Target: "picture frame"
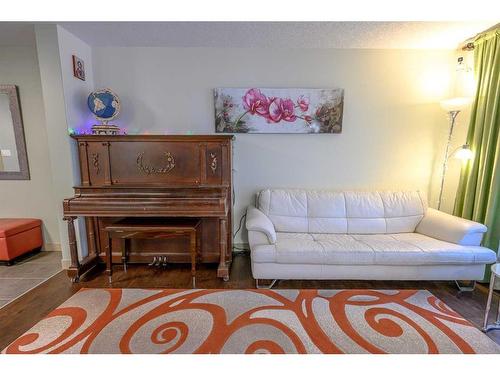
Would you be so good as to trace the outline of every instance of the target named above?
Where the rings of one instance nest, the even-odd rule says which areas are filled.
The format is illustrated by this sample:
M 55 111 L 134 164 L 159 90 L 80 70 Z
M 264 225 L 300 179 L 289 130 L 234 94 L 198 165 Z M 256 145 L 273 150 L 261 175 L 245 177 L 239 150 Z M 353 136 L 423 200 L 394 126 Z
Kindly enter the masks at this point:
M 286 134 L 338 134 L 342 132 L 343 109 L 344 99 L 344 90 L 337 88 L 252 88 L 214 88 L 215 130 L 218 133 Z
M 83 81 L 85 81 L 85 70 L 84 61 L 80 58 L 74 55 L 72 55 L 73 68 L 73 72 L 74 76 L 75 77 Z

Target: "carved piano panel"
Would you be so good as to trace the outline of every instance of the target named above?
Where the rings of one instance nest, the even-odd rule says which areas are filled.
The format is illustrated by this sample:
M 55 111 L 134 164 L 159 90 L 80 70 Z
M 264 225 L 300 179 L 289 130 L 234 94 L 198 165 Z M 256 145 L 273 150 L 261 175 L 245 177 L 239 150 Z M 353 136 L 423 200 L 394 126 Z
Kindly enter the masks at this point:
M 89 257 L 81 261 L 72 259 L 73 265 L 69 271 L 70 276 L 77 277 L 102 258 L 108 243 L 104 228 L 115 221 L 128 217 L 196 217 L 202 219 L 202 262 L 219 262 L 218 277 L 228 278 L 232 247 L 231 214 L 231 135 L 183 136 L 74 136 L 79 146 L 81 185 L 75 188 L 75 196 L 64 201 L 64 213 L 70 227 L 73 218 L 81 216 L 86 217 L 89 247 Z M 130 252 L 130 262 L 150 263 L 152 254 L 166 256 L 169 262 L 189 262 L 189 253 L 182 239 L 172 240 L 160 240 L 155 243 L 143 241 L 132 241 Z M 120 262 L 120 253 L 112 255 L 115 262 Z
M 86 142 L 85 145 L 87 152 L 89 176 L 88 184 L 97 185 L 105 185 L 105 173 L 107 173 L 108 168 L 107 141 L 103 146 L 102 142 Z M 85 163 L 82 166 L 83 169 L 85 167 Z M 83 184 L 86 185 L 83 180 L 82 181 Z
M 200 181 L 199 147 L 197 143 L 175 142 L 114 142 L 109 146 L 111 170 L 112 184 L 166 184 L 179 186 L 180 185 L 198 185 Z
M 205 149 L 205 178 L 204 183 L 209 184 L 213 184 L 218 185 L 222 184 L 222 172 L 224 160 L 222 154 L 222 146 L 218 145 L 208 144 Z

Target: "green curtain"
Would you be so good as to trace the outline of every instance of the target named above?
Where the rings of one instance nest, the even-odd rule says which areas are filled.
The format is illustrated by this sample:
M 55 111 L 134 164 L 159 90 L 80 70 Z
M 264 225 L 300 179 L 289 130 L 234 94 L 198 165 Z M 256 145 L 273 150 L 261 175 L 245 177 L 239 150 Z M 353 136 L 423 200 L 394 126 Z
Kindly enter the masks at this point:
M 500 235 L 500 106 L 500 27 L 477 37 L 474 43 L 474 72 L 477 84 L 475 98 L 472 105 L 467 137 L 467 141 L 474 153 L 474 158 L 463 166 L 455 203 L 454 214 L 465 218 L 483 223 L 488 227 L 488 231 L 483 240 L 483 246 L 490 248 L 497 252 L 499 247 Z

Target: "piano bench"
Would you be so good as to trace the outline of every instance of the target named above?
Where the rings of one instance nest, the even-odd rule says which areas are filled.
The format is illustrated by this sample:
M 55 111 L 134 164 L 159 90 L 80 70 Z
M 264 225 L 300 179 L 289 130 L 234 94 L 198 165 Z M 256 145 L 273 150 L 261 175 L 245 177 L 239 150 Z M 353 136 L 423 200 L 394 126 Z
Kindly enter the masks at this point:
M 132 239 L 157 239 L 177 237 L 188 237 L 190 241 L 190 245 L 189 249 L 191 264 L 191 272 L 193 288 L 196 288 L 196 262 L 201 256 L 201 220 L 197 219 L 180 219 L 176 220 L 170 219 L 160 219 L 135 218 L 131 219 L 125 219 L 107 226 L 103 229 L 108 233 L 108 245 L 106 248 L 106 273 L 108 274 L 110 284 L 112 281 L 112 238 L 122 239 L 120 249 L 121 257 L 125 273 L 129 246 Z

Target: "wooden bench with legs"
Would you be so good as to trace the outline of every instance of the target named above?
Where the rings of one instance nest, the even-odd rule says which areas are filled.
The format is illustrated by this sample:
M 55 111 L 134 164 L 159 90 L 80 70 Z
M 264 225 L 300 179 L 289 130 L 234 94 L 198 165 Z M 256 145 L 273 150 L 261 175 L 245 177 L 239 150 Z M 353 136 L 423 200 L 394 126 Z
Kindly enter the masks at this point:
M 108 274 L 110 284 L 112 281 L 112 243 L 118 243 L 112 239 L 119 239 L 121 257 L 125 272 L 127 269 L 128 250 L 130 247 L 130 241 L 134 239 L 165 239 L 179 237 L 185 237 L 189 238 L 189 248 L 191 264 L 192 287 L 196 288 L 196 262 L 200 259 L 201 253 L 200 249 L 201 235 L 201 221 L 197 219 L 176 219 L 174 220 L 162 218 L 156 219 L 134 218 L 136 219 L 126 219 L 107 226 L 105 229 L 108 235 L 108 245 L 106 249 L 106 273 Z

